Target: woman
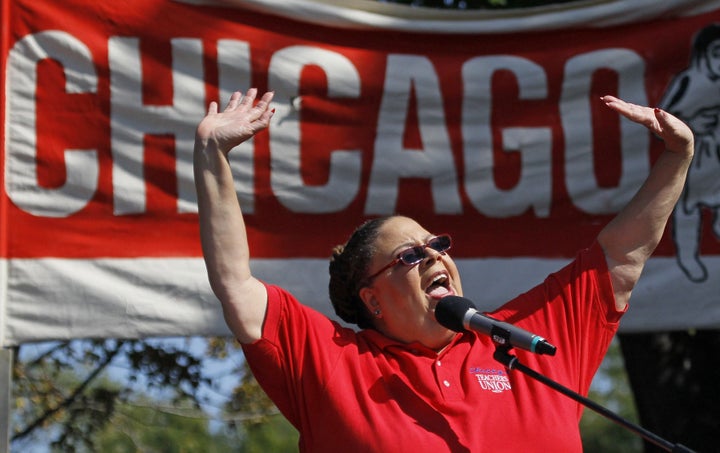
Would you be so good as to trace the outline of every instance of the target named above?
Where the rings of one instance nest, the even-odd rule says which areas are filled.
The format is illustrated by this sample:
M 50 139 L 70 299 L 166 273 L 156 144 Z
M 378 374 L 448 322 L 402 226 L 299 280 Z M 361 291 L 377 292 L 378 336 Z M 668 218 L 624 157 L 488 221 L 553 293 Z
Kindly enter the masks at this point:
M 297 302 L 287 290 L 255 280 L 250 271 L 247 237 L 227 158 L 228 151 L 268 126 L 273 112 L 269 107 L 273 94 L 265 93 L 256 104 L 256 89 L 234 94 L 222 113 L 214 102 L 196 130 L 195 169 L 203 250 L 211 286 L 221 302 L 228 325 L 242 345 L 255 376 L 286 417 L 299 429 L 301 451 L 455 451 L 582 451 L 578 427 L 582 406 L 528 378 L 509 373 L 493 359 L 494 346 L 489 338 L 471 333 L 456 334 L 436 322 L 433 311 L 439 299 L 447 295 L 462 295 L 461 279 L 449 254 L 451 238 L 433 235 L 412 219 L 400 216 L 371 220 L 357 229 L 346 244 L 335 249 L 330 267 L 330 296 L 338 316 L 361 327 L 359 332 L 345 328 Z M 665 141 L 666 150 L 658 159 L 643 186 L 627 206 L 600 233 L 595 243 L 539 286 L 507 303 L 492 314 L 552 340 L 559 350 L 553 358 L 517 351 L 520 361 L 578 392 L 586 393 L 644 265 L 661 238 L 669 215 L 681 192 L 693 150 L 692 133 L 681 121 L 661 110 L 635 106 L 608 95 L 602 99 L 608 107 L 641 124 Z
M 713 220 L 712 234 L 720 240 L 720 100 L 717 96 L 720 92 L 720 24 L 710 24 L 702 29 L 693 40 L 691 60 L 687 68 L 675 76 L 661 102 L 664 109 L 686 122 L 695 135 L 695 157 L 690 167 L 684 192 L 673 214 L 673 229 L 678 263 L 687 277 L 694 282 L 705 282 L 708 278 L 708 271 L 700 256 L 700 247 L 703 230 L 703 207 L 709 211 Z

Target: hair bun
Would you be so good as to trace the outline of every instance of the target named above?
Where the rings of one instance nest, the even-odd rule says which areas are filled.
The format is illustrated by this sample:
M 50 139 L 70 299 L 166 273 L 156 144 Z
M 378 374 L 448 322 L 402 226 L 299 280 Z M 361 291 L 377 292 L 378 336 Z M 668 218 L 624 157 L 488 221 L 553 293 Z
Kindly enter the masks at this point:
M 332 250 L 332 252 L 333 258 L 337 259 L 338 257 L 342 255 L 345 249 L 345 245 L 341 245 L 343 244 L 339 245 L 336 245 Z

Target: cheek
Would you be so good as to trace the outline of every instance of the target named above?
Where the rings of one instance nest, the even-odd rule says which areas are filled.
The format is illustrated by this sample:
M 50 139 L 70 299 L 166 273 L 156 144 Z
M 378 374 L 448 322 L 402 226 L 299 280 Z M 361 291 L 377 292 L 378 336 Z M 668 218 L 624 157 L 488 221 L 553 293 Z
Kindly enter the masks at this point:
M 395 298 L 402 299 L 408 299 L 412 297 L 418 289 L 420 285 L 419 282 L 419 277 L 412 272 L 406 272 L 408 273 L 399 274 L 394 278 L 388 281 L 389 285 L 388 292 L 393 294 Z
M 455 286 L 457 290 L 461 292 L 462 291 L 461 284 L 461 279 L 460 274 L 454 262 L 455 261 L 450 261 L 447 263 L 447 267 L 451 275 L 451 277 Z
M 394 311 L 396 310 L 401 312 L 406 311 L 415 299 L 420 291 L 419 277 L 411 272 L 398 274 L 384 281 L 378 288 L 382 298 L 384 306 L 389 307 Z

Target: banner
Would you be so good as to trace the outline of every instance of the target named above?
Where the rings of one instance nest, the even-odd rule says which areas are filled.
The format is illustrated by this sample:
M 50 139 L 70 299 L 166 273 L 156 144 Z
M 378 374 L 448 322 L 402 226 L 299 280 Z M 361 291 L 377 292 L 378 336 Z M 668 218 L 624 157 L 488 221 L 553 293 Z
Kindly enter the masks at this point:
M 619 118 L 598 101 L 602 94 L 612 94 L 641 105 L 660 105 L 686 120 L 697 134 L 698 150 L 687 190 L 662 241 L 635 291 L 621 329 L 628 331 L 720 327 L 720 156 L 718 140 L 720 101 L 720 1 L 636 1 L 588 2 L 515 11 L 434 11 L 367 1 L 174 1 L 2 0 L 2 137 L 3 193 L 0 199 L 0 338 L 3 345 L 51 339 L 229 334 L 218 303 L 210 291 L 201 254 L 192 167 L 193 131 L 213 99 L 225 103 L 233 90 L 274 90 L 276 112 L 269 130 L 230 153 L 248 230 L 255 275 L 290 289 L 301 301 L 333 316 L 327 294 L 329 252 L 365 219 L 398 212 L 415 218 L 430 231 L 451 233 L 466 295 L 487 310 L 532 287 L 587 246 L 636 191 L 664 146 L 642 127 Z

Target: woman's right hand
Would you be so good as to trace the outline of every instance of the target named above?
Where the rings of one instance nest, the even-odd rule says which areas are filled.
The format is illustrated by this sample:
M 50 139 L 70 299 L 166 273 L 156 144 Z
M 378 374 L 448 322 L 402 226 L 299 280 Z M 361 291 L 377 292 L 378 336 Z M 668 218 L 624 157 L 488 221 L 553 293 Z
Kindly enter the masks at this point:
M 196 138 L 206 148 L 212 146 L 226 154 L 234 147 L 247 140 L 260 131 L 268 127 L 274 111 L 269 108 L 274 92 L 266 92 L 256 104 L 257 89 L 251 87 L 244 96 L 239 90 L 233 93 L 226 107 L 222 112 L 218 112 L 218 104 L 214 101 L 210 103 L 207 114 L 199 124 L 196 133 Z

